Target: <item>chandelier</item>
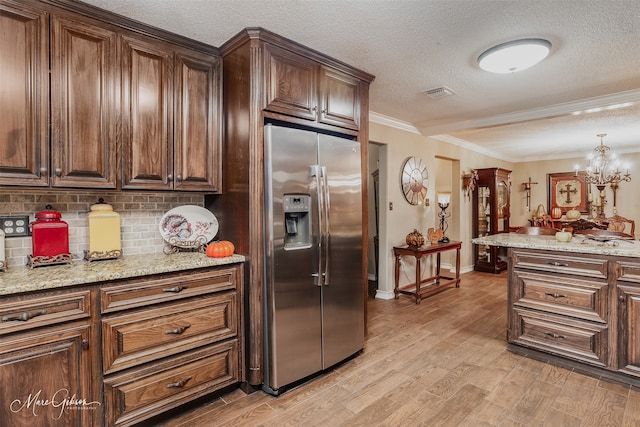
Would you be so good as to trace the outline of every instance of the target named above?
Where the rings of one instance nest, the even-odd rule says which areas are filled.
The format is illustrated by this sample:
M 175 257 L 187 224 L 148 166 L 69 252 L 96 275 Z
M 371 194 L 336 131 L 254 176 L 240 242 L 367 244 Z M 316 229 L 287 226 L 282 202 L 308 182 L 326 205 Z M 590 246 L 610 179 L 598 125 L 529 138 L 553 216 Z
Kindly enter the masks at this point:
M 585 182 L 589 184 L 594 184 L 601 192 L 607 184 L 611 184 L 615 186 L 622 181 L 629 182 L 631 178 L 628 165 L 623 166 L 627 171 L 623 174 L 621 171 L 622 166 L 620 160 L 616 157 L 615 153 L 609 153 L 610 147 L 603 144 L 603 138 L 607 134 L 597 134 L 600 139 L 600 145 L 595 147 L 593 152 L 588 156 L 589 164 L 586 170 Z

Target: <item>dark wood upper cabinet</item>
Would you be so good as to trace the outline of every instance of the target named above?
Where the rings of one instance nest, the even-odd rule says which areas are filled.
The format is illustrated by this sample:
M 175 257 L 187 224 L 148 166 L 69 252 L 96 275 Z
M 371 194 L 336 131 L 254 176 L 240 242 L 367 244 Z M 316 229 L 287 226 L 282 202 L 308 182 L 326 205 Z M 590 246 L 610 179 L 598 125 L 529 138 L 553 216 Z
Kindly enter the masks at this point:
M 171 190 L 221 192 L 221 113 L 222 62 L 217 48 L 138 23 L 79 2 L 67 0 L 0 0 L 0 56 L 3 64 L 0 89 L 0 185 L 85 188 Z
M 51 65 L 52 145 L 52 186 L 59 186 L 116 188 L 115 103 L 115 94 L 117 78 L 116 59 L 116 33 L 77 16 L 67 18 L 51 16 Z
M 316 62 L 287 50 L 266 44 L 264 49 L 265 61 L 265 99 L 266 103 L 265 109 L 271 111 L 315 121 L 317 117 L 317 110 L 318 106 L 317 95 L 316 70 L 318 66 Z
M 126 36 L 121 39 L 122 111 L 122 188 L 171 189 L 172 184 L 168 179 L 172 172 L 173 154 L 173 54 L 171 50 L 140 38 Z
M 216 192 L 220 190 L 220 112 L 221 62 L 218 57 L 159 42 L 140 35 L 123 36 L 121 41 L 122 63 L 122 189 L 133 188 L 163 190 L 183 190 Z
M 334 69 L 331 69 L 323 66 L 319 69 L 321 74 L 320 81 L 320 96 L 321 103 L 319 121 L 322 123 L 349 128 L 355 130 L 359 129 L 360 121 L 360 81 L 352 76 Z
M 265 44 L 265 110 L 296 117 L 316 122 L 355 130 L 359 130 L 360 104 L 360 80 L 353 76 L 325 66 L 309 58 L 269 44 Z
M 15 184 L 34 186 L 48 186 L 49 150 L 49 131 L 48 127 L 49 105 L 49 87 L 48 68 L 49 46 L 48 14 L 41 10 L 0 0 L 0 27 L 2 31 L 0 38 L 0 63 L 12 65 L 3 68 L 0 83 L 0 172 L 0 185 Z
M 208 191 L 221 192 L 221 172 L 222 164 L 220 156 L 221 150 L 221 113 L 222 97 L 220 93 L 221 87 L 221 62 L 220 58 L 197 52 L 176 53 L 175 64 L 175 79 L 174 104 L 175 108 L 174 129 L 174 189 L 179 190 Z

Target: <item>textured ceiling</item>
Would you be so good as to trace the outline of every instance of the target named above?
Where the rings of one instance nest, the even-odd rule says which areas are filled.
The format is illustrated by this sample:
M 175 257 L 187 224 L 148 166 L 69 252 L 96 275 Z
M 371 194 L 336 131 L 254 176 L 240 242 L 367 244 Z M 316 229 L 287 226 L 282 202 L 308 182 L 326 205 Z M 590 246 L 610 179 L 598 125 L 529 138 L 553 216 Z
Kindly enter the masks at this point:
M 389 118 L 414 127 L 422 134 L 464 145 L 513 162 L 549 158 L 574 157 L 576 153 L 589 151 L 599 142 L 595 134 L 608 133 L 604 141 L 616 151 L 640 151 L 640 47 L 640 17 L 637 0 L 303 0 L 87 0 L 86 2 L 120 14 L 218 47 L 243 28 L 260 26 L 341 60 L 376 76 L 371 88 L 370 108 L 373 120 L 385 121 Z M 475 59 L 489 47 L 511 40 L 530 37 L 547 38 L 552 44 L 551 55 L 535 67 L 513 74 L 490 74 L 479 69 Z M 571 116 L 573 111 L 622 103 L 633 102 L 630 107 Z M 454 96 L 433 100 L 423 91 L 444 85 L 456 92 Z

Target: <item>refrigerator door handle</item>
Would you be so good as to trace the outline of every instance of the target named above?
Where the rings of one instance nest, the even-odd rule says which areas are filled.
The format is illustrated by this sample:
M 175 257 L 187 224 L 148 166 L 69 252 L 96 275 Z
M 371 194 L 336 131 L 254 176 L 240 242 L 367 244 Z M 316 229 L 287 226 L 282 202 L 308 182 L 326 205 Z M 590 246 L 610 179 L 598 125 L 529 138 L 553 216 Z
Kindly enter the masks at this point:
M 330 284 L 330 274 L 329 276 L 330 258 L 329 244 L 330 236 L 330 226 L 329 228 L 330 220 L 329 214 L 330 212 L 330 200 L 327 173 L 326 166 L 321 166 L 320 171 L 322 176 L 323 186 L 324 212 L 324 221 L 325 229 L 323 234 L 325 242 L 325 258 L 324 281 L 324 285 L 327 286 Z
M 323 279 L 322 268 L 323 251 L 322 242 L 322 206 L 323 204 L 321 186 L 321 171 L 319 165 L 312 165 L 310 168 L 310 175 L 315 178 L 316 188 L 316 193 L 318 228 L 320 236 L 318 238 L 318 245 L 314 261 L 317 261 L 317 266 L 318 270 L 317 273 L 312 273 L 312 277 L 314 278 L 314 284 L 317 286 L 322 286 Z

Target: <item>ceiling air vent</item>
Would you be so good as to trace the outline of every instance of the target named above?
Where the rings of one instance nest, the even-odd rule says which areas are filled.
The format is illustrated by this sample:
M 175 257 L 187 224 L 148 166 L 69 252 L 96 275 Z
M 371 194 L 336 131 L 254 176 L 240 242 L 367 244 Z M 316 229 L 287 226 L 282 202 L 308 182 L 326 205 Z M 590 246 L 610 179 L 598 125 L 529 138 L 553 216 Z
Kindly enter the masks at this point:
M 455 93 L 453 90 L 445 86 L 444 86 L 436 88 L 427 90 L 424 92 L 431 98 L 436 100 L 444 98 L 450 96 L 454 95 Z

